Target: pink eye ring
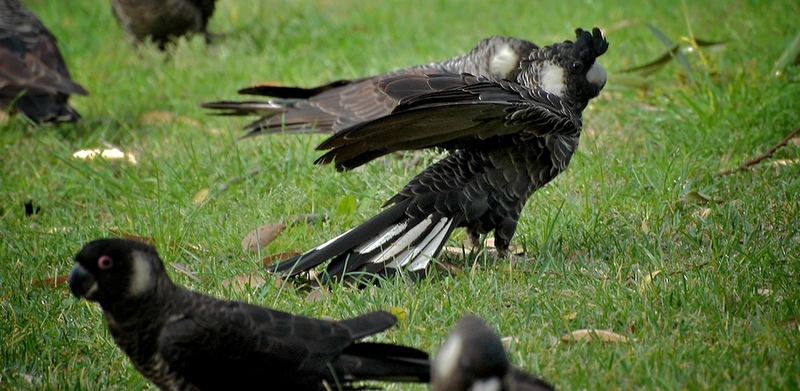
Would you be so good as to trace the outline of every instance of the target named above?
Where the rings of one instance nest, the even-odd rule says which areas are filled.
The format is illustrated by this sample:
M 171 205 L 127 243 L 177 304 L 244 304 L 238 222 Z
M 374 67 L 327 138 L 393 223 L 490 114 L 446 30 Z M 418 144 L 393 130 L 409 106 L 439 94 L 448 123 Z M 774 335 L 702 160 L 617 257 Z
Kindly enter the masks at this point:
M 102 255 L 98 260 L 98 266 L 101 270 L 105 270 L 110 268 L 113 266 L 113 262 L 112 258 L 106 255 Z

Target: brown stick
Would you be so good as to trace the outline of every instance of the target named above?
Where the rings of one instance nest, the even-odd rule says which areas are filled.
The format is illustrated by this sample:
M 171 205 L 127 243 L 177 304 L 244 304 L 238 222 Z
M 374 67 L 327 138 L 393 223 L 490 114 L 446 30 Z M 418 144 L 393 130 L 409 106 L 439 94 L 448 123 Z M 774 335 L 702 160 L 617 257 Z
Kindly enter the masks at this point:
M 787 145 L 789 141 L 797 135 L 800 131 L 800 127 L 798 127 L 777 144 L 770 148 L 767 152 L 763 154 L 746 161 L 740 165 L 735 168 L 730 169 L 719 172 L 715 175 L 718 177 L 722 177 L 731 174 L 736 171 L 741 171 L 748 170 L 750 167 L 759 163 L 763 160 L 772 157 L 775 152 L 779 149 Z

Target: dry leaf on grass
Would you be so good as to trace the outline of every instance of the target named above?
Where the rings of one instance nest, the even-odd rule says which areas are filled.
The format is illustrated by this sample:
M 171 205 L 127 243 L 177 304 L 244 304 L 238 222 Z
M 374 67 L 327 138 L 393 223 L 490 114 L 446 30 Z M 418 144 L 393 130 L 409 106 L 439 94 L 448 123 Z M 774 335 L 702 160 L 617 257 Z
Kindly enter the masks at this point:
M 67 275 L 59 275 L 59 276 L 48 278 L 33 281 L 31 285 L 35 287 L 55 287 L 66 282 L 69 276 Z
M 273 287 L 274 287 L 278 289 L 290 289 L 294 287 L 295 285 L 293 280 L 283 279 L 284 278 L 279 278 L 274 280 Z
M 263 285 L 266 281 L 264 278 L 258 275 L 243 275 L 226 279 L 222 281 L 222 287 L 229 287 L 234 290 L 241 291 L 248 289 L 255 289 Z
M 579 329 L 581 330 L 576 330 L 561 337 L 561 341 L 564 342 L 571 343 L 581 341 L 592 341 L 597 340 L 608 343 L 613 342 L 627 342 L 629 338 L 613 332 L 609 330 L 585 329 Z
M 284 261 L 301 254 L 300 252 L 283 252 L 281 253 L 273 254 L 263 258 L 262 262 L 264 266 L 268 266 L 274 263 Z
M 286 225 L 282 223 L 272 223 L 270 224 L 266 224 L 259 227 L 255 230 L 246 235 L 242 242 L 242 246 L 245 251 L 257 251 L 261 248 L 265 247 L 275 239 L 286 227 Z
M 320 302 L 329 298 L 330 294 L 327 290 L 319 288 L 315 288 L 310 291 L 305 300 L 308 302 Z

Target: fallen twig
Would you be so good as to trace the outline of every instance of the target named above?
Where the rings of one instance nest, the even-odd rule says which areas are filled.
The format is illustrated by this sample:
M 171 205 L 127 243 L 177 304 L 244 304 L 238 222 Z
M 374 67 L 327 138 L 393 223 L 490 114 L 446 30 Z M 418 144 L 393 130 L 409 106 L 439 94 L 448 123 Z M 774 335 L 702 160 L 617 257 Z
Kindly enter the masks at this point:
M 729 175 L 736 171 L 744 171 L 749 169 L 750 167 L 759 163 L 763 160 L 772 157 L 777 150 L 787 145 L 789 141 L 800 133 L 800 127 L 798 127 L 788 135 L 781 141 L 772 147 L 765 153 L 746 161 L 737 167 L 719 172 L 715 176 L 720 177 Z

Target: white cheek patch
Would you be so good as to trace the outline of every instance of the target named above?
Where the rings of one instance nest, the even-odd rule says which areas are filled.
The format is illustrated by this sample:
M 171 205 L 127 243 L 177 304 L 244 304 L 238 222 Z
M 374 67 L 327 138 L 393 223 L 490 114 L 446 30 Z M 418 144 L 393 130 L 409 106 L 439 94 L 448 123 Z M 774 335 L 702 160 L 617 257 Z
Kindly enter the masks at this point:
M 544 90 L 561 98 L 564 98 L 564 69 L 557 65 L 547 61 L 543 66 L 540 74 L 541 86 Z
M 463 343 L 462 339 L 459 335 L 455 334 L 450 336 L 437 352 L 432 368 L 438 378 L 447 378 L 452 375 L 459 363 L 461 354 L 463 347 Z
M 493 377 L 487 379 L 475 381 L 469 391 L 501 391 L 501 382 L 499 378 Z
M 599 62 L 595 62 L 587 73 L 586 77 L 589 82 L 600 87 L 604 86 L 607 80 L 607 74 L 605 70 Z
M 130 285 L 128 289 L 129 294 L 136 295 L 143 293 L 150 289 L 153 283 L 150 264 L 145 255 L 137 251 L 133 253 L 132 258 L 133 262 L 132 265 Z
M 496 78 L 507 78 L 508 74 L 519 67 L 519 57 L 509 45 L 504 45 L 496 51 L 496 52 L 491 58 L 489 64 L 489 70 L 492 76 Z

